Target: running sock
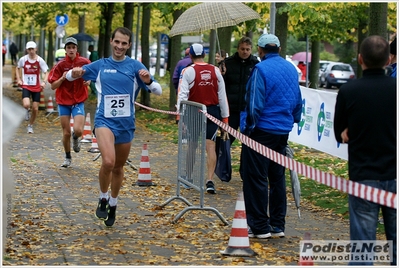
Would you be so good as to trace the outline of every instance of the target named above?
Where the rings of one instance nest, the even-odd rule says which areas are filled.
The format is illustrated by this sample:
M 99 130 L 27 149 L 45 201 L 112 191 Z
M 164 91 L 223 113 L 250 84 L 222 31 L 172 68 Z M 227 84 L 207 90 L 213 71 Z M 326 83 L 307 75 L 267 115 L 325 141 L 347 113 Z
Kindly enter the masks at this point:
M 118 197 L 114 198 L 111 196 L 110 195 L 109 202 L 109 206 L 112 206 L 113 207 L 117 205 L 117 198 Z
M 100 199 L 104 198 L 108 200 L 109 197 L 108 192 L 102 193 L 101 191 L 100 193 Z
M 71 159 L 71 152 L 66 152 L 66 158 Z

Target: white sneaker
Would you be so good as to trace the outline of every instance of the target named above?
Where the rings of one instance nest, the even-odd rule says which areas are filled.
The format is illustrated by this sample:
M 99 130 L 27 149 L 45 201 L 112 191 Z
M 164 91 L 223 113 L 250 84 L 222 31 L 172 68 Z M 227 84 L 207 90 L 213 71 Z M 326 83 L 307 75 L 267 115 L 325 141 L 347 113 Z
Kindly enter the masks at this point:
M 34 133 L 33 128 L 33 126 L 29 124 L 27 128 L 27 133 L 32 134 L 30 133 Z
M 71 164 L 71 158 L 65 158 L 65 159 L 62 165 L 61 166 L 61 167 L 65 167 L 66 168 L 70 166 Z

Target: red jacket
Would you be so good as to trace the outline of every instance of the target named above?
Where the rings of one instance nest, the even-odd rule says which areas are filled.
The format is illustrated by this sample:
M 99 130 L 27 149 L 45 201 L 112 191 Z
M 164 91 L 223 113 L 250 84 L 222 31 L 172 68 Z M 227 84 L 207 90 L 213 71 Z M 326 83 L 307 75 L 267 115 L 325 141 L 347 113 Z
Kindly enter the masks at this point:
M 66 105 L 72 105 L 80 103 L 85 101 L 88 97 L 88 87 L 83 85 L 84 80 L 81 78 L 78 79 L 73 81 L 64 80 L 59 88 L 56 89 L 55 97 L 57 104 Z M 81 57 L 78 52 L 76 58 L 72 61 L 68 55 L 62 60 L 55 65 L 50 72 L 48 78 L 48 82 L 52 83 L 56 81 L 61 77 L 62 77 L 63 73 L 75 67 L 80 67 L 91 62 L 87 58 Z

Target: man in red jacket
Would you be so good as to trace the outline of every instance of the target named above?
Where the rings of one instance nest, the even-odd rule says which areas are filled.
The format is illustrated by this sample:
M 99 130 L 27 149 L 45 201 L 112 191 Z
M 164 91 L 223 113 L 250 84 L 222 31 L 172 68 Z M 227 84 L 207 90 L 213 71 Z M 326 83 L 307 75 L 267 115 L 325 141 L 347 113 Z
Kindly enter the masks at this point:
M 71 114 L 74 120 L 72 137 L 73 139 L 73 149 L 77 154 L 80 150 L 80 142 L 79 138 L 82 136 L 85 122 L 85 116 L 84 103 L 88 97 L 88 86 L 90 85 L 90 81 L 85 81 L 81 78 L 74 81 L 70 81 L 66 80 L 66 72 L 74 67 L 80 67 L 91 62 L 86 57 L 81 57 L 77 51 L 78 45 L 76 38 L 68 37 L 65 43 L 66 57 L 57 63 L 50 72 L 48 81 L 51 85 L 51 89 L 56 91 L 55 98 L 58 105 L 58 109 L 61 121 L 61 125 L 63 130 L 63 144 L 66 156 L 64 161 L 61 166 L 66 168 L 70 166 L 72 161 L 70 146 L 71 131 L 70 124 Z

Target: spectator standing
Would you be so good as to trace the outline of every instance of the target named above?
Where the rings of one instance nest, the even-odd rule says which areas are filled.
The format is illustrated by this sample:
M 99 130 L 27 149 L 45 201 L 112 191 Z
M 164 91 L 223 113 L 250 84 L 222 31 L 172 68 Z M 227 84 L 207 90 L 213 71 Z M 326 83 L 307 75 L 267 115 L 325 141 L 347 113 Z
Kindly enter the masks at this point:
M 162 89 L 159 83 L 153 81 L 150 73 L 142 63 L 127 56 L 126 51 L 131 48 L 132 42 L 132 32 L 128 29 L 124 27 L 119 27 L 114 30 L 111 36 L 110 43 L 112 54 L 109 58 L 103 58 L 82 67 L 75 67 L 67 73 L 67 79 L 70 81 L 83 77 L 83 79 L 92 81 L 99 85 L 98 89 L 98 102 L 94 125 L 97 142 L 101 155 L 102 161 L 99 175 L 100 195 L 95 215 L 108 227 L 114 224 L 116 217 L 117 200 L 124 177 L 124 166 L 130 152 L 131 142 L 134 136 L 135 126 L 135 113 L 134 102 L 140 90 L 144 89 L 157 95 L 162 94 Z M 109 195 L 108 191 L 110 186 L 111 191 Z
M 229 111 L 224 82 L 222 76 L 218 67 L 204 62 L 205 53 L 202 45 L 196 43 L 191 45 L 189 54 L 193 64 L 183 69 L 179 84 L 177 106 L 179 110 L 181 101 L 187 100 L 204 104 L 207 108 L 207 113 L 219 119 L 222 118 L 223 122 L 228 123 Z M 216 158 L 215 143 L 218 126 L 207 118 L 206 139 L 207 169 L 206 182 L 206 189 L 208 193 L 215 194 L 216 192 L 213 180 L 213 177 L 216 165 Z
M 239 41 L 237 51 L 231 56 L 224 60 L 225 72 L 222 72 L 226 88 L 226 92 L 228 100 L 230 112 L 229 125 L 233 128 L 237 130 L 240 124 L 240 113 L 245 110 L 246 103 L 245 101 L 246 85 L 250 75 L 251 71 L 257 63 L 259 63 L 258 59 L 252 53 L 252 40 L 248 37 L 242 37 Z M 230 144 L 234 142 L 235 138 L 230 134 Z
M 85 122 L 85 114 L 84 103 L 88 97 L 88 91 L 87 86 L 90 85 L 90 81 L 85 81 L 81 78 L 71 82 L 66 79 L 66 72 L 74 67 L 78 67 L 91 63 L 88 59 L 81 57 L 78 51 L 78 43 L 76 39 L 72 37 L 67 37 L 65 45 L 66 57 L 58 62 L 52 69 L 49 74 L 48 82 L 51 84 L 51 89 L 56 90 L 55 94 L 55 98 L 58 105 L 58 110 L 60 118 L 63 135 L 62 141 L 65 154 L 65 160 L 61 166 L 66 168 L 70 166 L 72 161 L 71 152 L 71 135 L 73 142 L 73 149 L 77 154 L 80 150 L 80 142 L 79 138 L 82 136 Z M 74 121 L 73 128 L 73 133 L 71 133 L 70 120 L 72 115 Z
M 176 91 L 176 96 L 178 92 L 179 81 L 181 73 L 181 72 L 185 67 L 189 66 L 192 62 L 192 61 L 189 54 L 190 48 L 189 46 L 185 51 L 185 57 L 182 59 L 176 64 L 172 78 L 173 83 Z
M 307 69 L 306 64 L 302 61 L 300 61 L 297 66 L 299 66 L 297 67 L 301 70 L 302 74 L 301 79 L 302 81 L 306 81 L 306 77 Z
M 2 48 L 2 66 L 6 66 L 5 65 L 6 58 L 7 48 L 4 42 L 3 41 Z
M 12 42 L 9 47 L 9 53 L 10 51 L 12 65 L 16 65 L 18 60 L 17 55 L 19 51 L 18 47 L 17 46 L 14 42 Z
M 246 111 L 245 124 L 241 131 L 250 138 L 278 153 L 285 155 L 288 138 L 294 123 L 300 122 L 302 106 L 301 93 L 298 82 L 298 75 L 294 66 L 279 55 L 281 49 L 279 39 L 274 34 L 263 34 L 258 41 L 258 53 L 262 61 L 254 67 L 247 84 L 246 103 Z M 247 219 L 249 237 L 266 238 L 273 236 L 284 237 L 286 209 L 287 209 L 285 176 L 285 168 L 254 151 L 246 145 L 242 145 L 240 168 L 240 174 L 243 181 L 243 188 Z M 270 217 L 268 215 L 268 208 Z
M 334 129 L 336 140 L 341 143 L 348 143 L 348 157 L 349 179 L 365 185 L 395 193 L 397 189 L 397 114 L 396 110 L 397 90 L 396 78 L 386 76 L 384 68 L 389 64 L 390 45 L 383 37 L 374 35 L 366 38 L 361 44 L 358 60 L 363 72 L 363 77 L 341 86 L 338 92 L 335 106 Z M 393 256 L 390 264 L 396 266 L 397 234 L 397 210 L 357 197 L 350 194 L 348 200 L 349 204 L 350 240 L 376 240 L 376 232 L 380 209 L 383 216 L 386 239 L 393 242 Z M 360 263 L 349 263 L 355 265 L 373 265 L 372 261 Z
M 57 63 L 63 59 L 64 59 L 66 55 L 65 44 L 61 44 L 60 48 L 57 51 L 56 49 L 55 56 L 55 60 Z
M 26 48 L 27 54 L 19 59 L 16 71 L 16 77 L 18 85 L 22 88 L 22 102 L 23 106 L 26 110 L 25 120 L 29 122 L 27 129 L 27 133 L 33 133 L 33 125 L 35 121 L 38 111 L 40 100 L 40 93 L 44 88 L 47 83 L 48 73 L 49 68 L 47 64 L 36 52 L 37 45 L 34 41 L 30 41 L 26 43 Z M 32 112 L 30 115 L 30 106 L 31 108 L 30 98 L 32 98 Z M 41 80 L 41 72 L 44 76 L 43 80 Z
M 392 70 L 390 76 L 392 77 L 396 77 L 397 58 L 396 54 L 397 49 L 397 45 L 396 36 L 395 38 L 390 44 L 390 66 Z

